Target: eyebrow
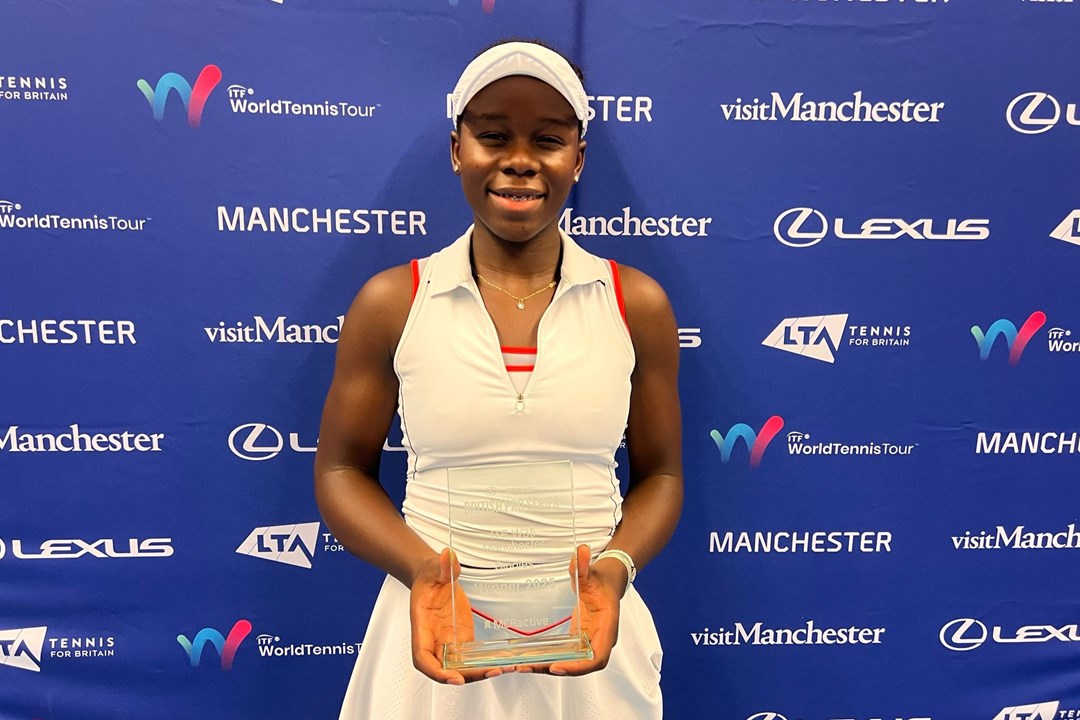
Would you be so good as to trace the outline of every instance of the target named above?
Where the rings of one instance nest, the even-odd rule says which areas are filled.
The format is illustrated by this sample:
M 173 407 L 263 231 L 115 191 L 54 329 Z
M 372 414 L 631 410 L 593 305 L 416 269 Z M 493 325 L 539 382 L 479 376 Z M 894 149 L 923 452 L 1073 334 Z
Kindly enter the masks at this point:
M 505 121 L 509 119 L 509 115 L 500 113 L 485 113 L 479 114 L 467 112 L 461 116 L 461 122 L 474 121 Z M 541 123 L 557 125 L 572 129 L 578 127 L 579 122 L 575 115 L 573 119 L 552 117 L 541 118 Z

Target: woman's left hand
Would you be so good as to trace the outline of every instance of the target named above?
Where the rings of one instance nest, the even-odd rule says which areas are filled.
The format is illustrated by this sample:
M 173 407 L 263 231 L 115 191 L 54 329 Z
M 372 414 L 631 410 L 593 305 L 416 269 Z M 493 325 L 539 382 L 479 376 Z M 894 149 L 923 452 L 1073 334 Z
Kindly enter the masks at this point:
M 562 661 L 543 666 L 517 666 L 517 672 L 541 672 L 562 676 L 575 676 L 588 674 L 606 667 L 618 638 L 620 601 L 627 584 L 625 571 L 618 562 L 608 563 L 612 568 L 605 566 L 599 569 L 590 562 L 590 548 L 586 545 L 579 545 L 568 569 L 572 578 L 577 577 L 579 592 L 579 603 L 571 621 L 571 629 L 579 629 L 587 634 L 593 650 L 593 660 Z

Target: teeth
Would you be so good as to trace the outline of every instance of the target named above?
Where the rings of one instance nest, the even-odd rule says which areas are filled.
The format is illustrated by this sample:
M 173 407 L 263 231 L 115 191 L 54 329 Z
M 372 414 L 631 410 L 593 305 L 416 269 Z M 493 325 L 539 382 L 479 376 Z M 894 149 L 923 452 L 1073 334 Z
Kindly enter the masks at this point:
M 496 195 L 509 199 L 520 202 L 539 198 L 539 195 L 527 194 L 522 195 L 518 194 L 508 194 L 495 192 Z

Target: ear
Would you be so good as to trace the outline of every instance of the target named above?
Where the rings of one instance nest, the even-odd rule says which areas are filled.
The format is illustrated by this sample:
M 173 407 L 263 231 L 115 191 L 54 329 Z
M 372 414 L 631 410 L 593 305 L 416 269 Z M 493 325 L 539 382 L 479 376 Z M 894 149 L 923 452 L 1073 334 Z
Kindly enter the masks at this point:
M 460 168 L 460 138 L 459 133 L 455 130 L 450 133 L 450 152 L 452 168 Z
M 585 162 L 585 152 L 587 144 L 583 139 L 579 143 L 574 174 L 575 178 L 580 178 Z

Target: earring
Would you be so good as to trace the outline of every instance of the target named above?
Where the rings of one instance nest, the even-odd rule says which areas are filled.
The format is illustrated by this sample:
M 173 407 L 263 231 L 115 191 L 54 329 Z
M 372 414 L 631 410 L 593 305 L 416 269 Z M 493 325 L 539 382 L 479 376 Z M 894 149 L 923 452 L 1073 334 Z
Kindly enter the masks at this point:
M 578 183 L 580 179 L 580 175 L 575 175 L 574 178 L 574 183 Z
M 456 164 L 453 165 L 453 170 L 454 174 L 460 174 L 460 165 Z

